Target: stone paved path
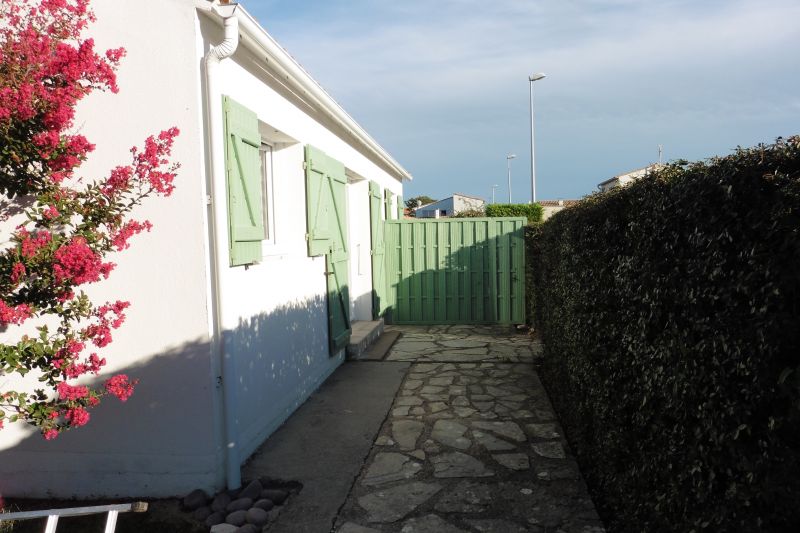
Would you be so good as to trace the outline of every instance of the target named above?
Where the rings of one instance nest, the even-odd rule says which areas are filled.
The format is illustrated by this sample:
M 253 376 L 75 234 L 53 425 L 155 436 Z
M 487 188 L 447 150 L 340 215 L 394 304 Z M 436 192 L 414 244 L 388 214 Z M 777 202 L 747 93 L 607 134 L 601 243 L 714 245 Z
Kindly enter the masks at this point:
M 364 533 L 377 532 L 426 533 L 603 532 L 602 524 L 587 493 L 574 458 L 570 454 L 545 391 L 536 374 L 532 360 L 540 353 L 529 337 L 504 328 L 457 326 L 396 327 L 404 332 L 386 359 L 413 361 L 372 450 L 337 519 L 335 530 L 340 533 Z
M 388 355 L 386 360 L 423 362 L 427 361 L 446 362 L 486 362 L 491 361 L 514 362 L 531 361 L 541 354 L 541 347 L 537 340 L 532 342 L 529 336 L 517 334 L 512 327 L 455 325 L 445 326 L 385 326 L 387 331 L 401 331 L 402 335 L 395 344 Z

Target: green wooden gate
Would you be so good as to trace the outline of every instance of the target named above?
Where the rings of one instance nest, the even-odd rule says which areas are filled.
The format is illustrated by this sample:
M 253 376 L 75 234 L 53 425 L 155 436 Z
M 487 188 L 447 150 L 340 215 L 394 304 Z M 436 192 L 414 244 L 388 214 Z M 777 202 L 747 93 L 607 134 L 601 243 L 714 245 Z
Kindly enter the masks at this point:
M 346 187 L 347 181 L 343 164 L 328 156 L 322 151 L 311 146 L 305 146 L 308 256 L 326 255 L 327 299 L 330 347 L 331 356 L 345 347 L 349 341 L 351 333 L 349 288 L 348 287 L 348 254 L 346 200 Z
M 387 319 L 394 324 L 466 324 L 495 323 L 506 324 L 523 323 L 525 319 L 524 295 L 525 291 L 523 230 L 526 218 L 466 218 L 462 219 L 407 220 L 386 221 L 386 263 L 388 311 Z

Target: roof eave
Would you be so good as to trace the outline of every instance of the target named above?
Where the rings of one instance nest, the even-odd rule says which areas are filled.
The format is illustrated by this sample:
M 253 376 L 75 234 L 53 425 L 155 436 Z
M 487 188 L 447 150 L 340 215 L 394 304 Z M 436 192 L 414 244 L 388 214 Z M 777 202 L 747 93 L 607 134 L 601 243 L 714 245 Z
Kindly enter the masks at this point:
M 261 60 L 261 67 L 279 75 L 282 82 L 286 84 L 294 91 L 318 105 L 319 109 L 340 128 L 374 157 L 378 159 L 392 176 L 401 181 L 405 180 L 409 181 L 413 180 L 411 174 L 404 168 L 357 123 L 322 87 L 240 4 L 235 14 L 239 19 L 240 31 L 245 38 L 241 40 L 242 44 L 254 52 L 260 57 L 269 56 L 268 61 Z M 211 9 L 211 3 L 206 0 L 196 0 L 196 8 L 212 20 L 221 25 L 222 21 Z

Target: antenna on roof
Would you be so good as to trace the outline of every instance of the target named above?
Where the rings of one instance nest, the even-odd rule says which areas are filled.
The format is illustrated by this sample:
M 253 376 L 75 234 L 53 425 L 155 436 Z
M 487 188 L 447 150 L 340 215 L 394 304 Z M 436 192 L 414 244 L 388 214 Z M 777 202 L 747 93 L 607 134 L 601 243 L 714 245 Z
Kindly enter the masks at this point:
M 658 161 L 659 165 L 662 164 L 663 145 L 659 143 L 658 148 Z

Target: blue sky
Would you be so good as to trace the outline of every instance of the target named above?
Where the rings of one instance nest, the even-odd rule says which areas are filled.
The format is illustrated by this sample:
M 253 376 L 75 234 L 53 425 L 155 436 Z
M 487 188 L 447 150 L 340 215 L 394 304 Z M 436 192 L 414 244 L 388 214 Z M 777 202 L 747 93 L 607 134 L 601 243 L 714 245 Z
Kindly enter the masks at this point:
M 516 153 L 512 166 L 512 201 L 530 201 L 530 151 L 527 76 L 542 71 L 549 77 L 535 83 L 537 199 L 577 198 L 592 192 L 600 181 L 658 160 L 658 144 L 664 145 L 664 160 L 705 158 L 800 132 L 800 3 L 796 0 L 551 0 L 329 1 L 242 0 L 248 10 L 374 138 L 416 178 L 406 186 L 406 197 L 424 194 L 440 199 L 458 191 L 491 199 L 491 186 L 498 183 L 497 200 L 507 200 L 506 153 Z

